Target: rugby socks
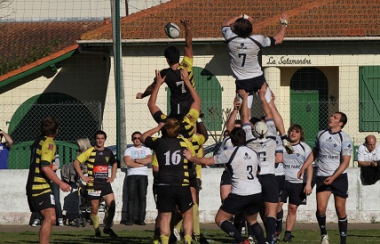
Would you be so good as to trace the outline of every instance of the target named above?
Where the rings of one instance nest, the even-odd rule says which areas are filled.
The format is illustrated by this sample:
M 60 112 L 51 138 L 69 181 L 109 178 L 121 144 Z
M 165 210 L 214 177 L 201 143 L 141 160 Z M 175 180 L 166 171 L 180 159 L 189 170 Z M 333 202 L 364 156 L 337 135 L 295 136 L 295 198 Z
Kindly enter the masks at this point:
M 276 218 L 271 216 L 267 216 L 266 219 L 266 232 L 267 236 L 266 241 L 269 243 L 271 243 L 274 237 L 276 226 Z
M 193 207 L 192 211 L 193 217 L 193 231 L 194 235 L 199 236 L 200 236 L 200 232 L 199 215 L 199 209 L 197 204 L 194 204 Z
M 161 243 L 162 244 L 169 244 L 169 236 L 165 235 L 160 235 Z
M 283 211 L 281 208 L 281 211 L 277 213 L 276 231 L 277 236 L 278 235 L 280 234 L 282 230 L 283 215 Z
M 340 244 L 346 244 L 346 237 L 348 225 L 348 221 L 347 216 L 344 218 L 338 218 L 338 223 L 340 235 Z
M 326 215 L 320 216 L 317 210 L 316 215 L 316 216 L 320 229 L 321 235 L 327 235 L 326 222 Z
M 105 214 L 105 227 L 103 228 L 107 229 L 111 228 L 112 222 L 114 218 L 115 212 L 115 203 L 116 202 L 112 201 Z
M 94 215 L 90 214 L 90 218 L 92 222 L 94 230 L 95 229 L 99 229 L 99 219 L 98 215 Z
M 231 222 L 227 221 L 223 221 L 220 226 L 221 229 L 229 235 L 233 237 L 234 237 L 235 241 L 239 243 L 242 242 L 244 242 L 244 239 L 241 234 Z
M 192 242 L 192 237 L 188 235 L 185 235 L 184 238 L 184 244 L 191 244 Z
M 249 230 L 251 230 L 253 234 L 256 238 L 259 244 L 260 243 L 265 243 L 265 240 L 263 230 L 259 223 L 256 222 L 256 223 L 250 226 L 249 225 Z

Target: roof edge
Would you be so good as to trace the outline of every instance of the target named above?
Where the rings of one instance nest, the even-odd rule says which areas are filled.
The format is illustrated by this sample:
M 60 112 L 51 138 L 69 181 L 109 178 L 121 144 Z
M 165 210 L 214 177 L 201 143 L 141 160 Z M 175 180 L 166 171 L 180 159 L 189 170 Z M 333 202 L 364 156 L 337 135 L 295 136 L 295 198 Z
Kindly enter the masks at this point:
M 77 43 L 72 45 L 71 45 L 50 55 L 37 60 L 29 64 L 23 66 L 15 70 L 13 70 L 5 74 L 0 76 L 0 86 L 3 86 L 2 82 L 5 82 L 6 80 L 11 78 L 17 75 L 21 74 L 30 70 L 45 63 L 58 58 L 72 51 L 77 49 L 79 45 Z

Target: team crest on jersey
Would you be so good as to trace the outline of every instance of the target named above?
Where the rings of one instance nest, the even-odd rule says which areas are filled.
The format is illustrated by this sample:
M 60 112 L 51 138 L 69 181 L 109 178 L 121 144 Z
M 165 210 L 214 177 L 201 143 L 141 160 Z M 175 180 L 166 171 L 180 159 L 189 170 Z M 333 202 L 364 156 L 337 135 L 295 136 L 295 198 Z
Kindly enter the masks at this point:
M 109 160 L 109 157 L 105 157 L 105 160 L 108 164 Z
M 103 155 L 103 152 L 99 152 L 98 155 Z
M 237 47 L 238 50 L 243 50 L 248 48 L 243 44 L 245 43 L 241 43 L 240 46 Z
M 263 142 L 261 142 L 255 145 L 257 146 L 255 147 L 259 148 L 263 148 L 267 145 Z
M 332 142 L 332 137 L 330 137 L 325 141 Z
M 53 150 L 54 146 L 53 144 L 49 143 L 48 148 L 48 150 Z
M 297 158 L 299 158 L 301 156 L 300 153 L 296 153 Z
M 251 156 L 247 153 L 245 153 L 244 158 L 246 160 L 250 160 L 251 158 Z

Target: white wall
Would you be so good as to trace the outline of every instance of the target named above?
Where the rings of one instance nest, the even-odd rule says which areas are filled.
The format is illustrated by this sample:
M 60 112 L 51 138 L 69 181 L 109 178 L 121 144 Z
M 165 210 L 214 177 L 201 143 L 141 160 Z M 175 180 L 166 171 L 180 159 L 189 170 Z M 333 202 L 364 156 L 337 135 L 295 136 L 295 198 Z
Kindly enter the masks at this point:
M 0 170 L 0 184 L 2 188 L 0 192 L 0 225 L 7 225 L 28 224 L 30 216 L 27 200 L 25 193 L 25 187 L 27 179 L 28 170 Z M 348 168 L 349 184 L 349 197 L 347 201 L 347 210 L 349 222 L 365 223 L 376 222 L 380 222 L 380 206 L 378 203 L 378 197 L 380 193 L 379 182 L 372 186 L 362 186 L 360 182 L 358 168 Z M 220 177 L 223 170 L 222 168 L 214 168 L 210 169 L 204 168 L 202 172 L 203 189 L 200 194 L 200 222 L 214 222 L 214 217 L 220 205 L 219 188 Z M 309 222 L 316 223 L 315 215 L 316 207 L 315 190 L 308 198 L 308 205 L 299 207 L 298 218 L 298 222 Z M 112 185 L 116 198 L 116 209 L 115 222 L 118 223 L 121 218 L 123 192 L 124 172 L 119 170 L 117 174 L 117 178 Z M 146 223 L 153 223 L 156 216 L 156 210 L 152 194 L 152 177 L 149 175 L 149 181 L 147 201 L 147 210 Z M 327 222 L 337 222 L 332 196 L 328 205 L 327 218 Z M 61 194 L 61 204 L 63 205 L 65 201 L 65 194 Z M 74 203 L 71 207 L 77 207 Z M 283 209 L 286 210 L 286 205 Z

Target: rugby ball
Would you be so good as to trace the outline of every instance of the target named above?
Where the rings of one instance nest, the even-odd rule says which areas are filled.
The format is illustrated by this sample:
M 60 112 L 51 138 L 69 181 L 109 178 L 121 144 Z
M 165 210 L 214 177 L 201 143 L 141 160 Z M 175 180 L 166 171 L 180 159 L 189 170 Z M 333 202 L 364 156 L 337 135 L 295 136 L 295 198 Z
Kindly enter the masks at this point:
M 167 36 L 173 39 L 178 38 L 180 35 L 180 28 L 174 23 L 170 22 L 166 24 L 164 28 L 165 32 Z
M 260 139 L 265 137 L 266 133 L 267 135 L 268 128 L 265 122 L 260 121 L 256 123 L 255 124 L 253 130 L 253 134 L 256 138 L 260 138 Z

